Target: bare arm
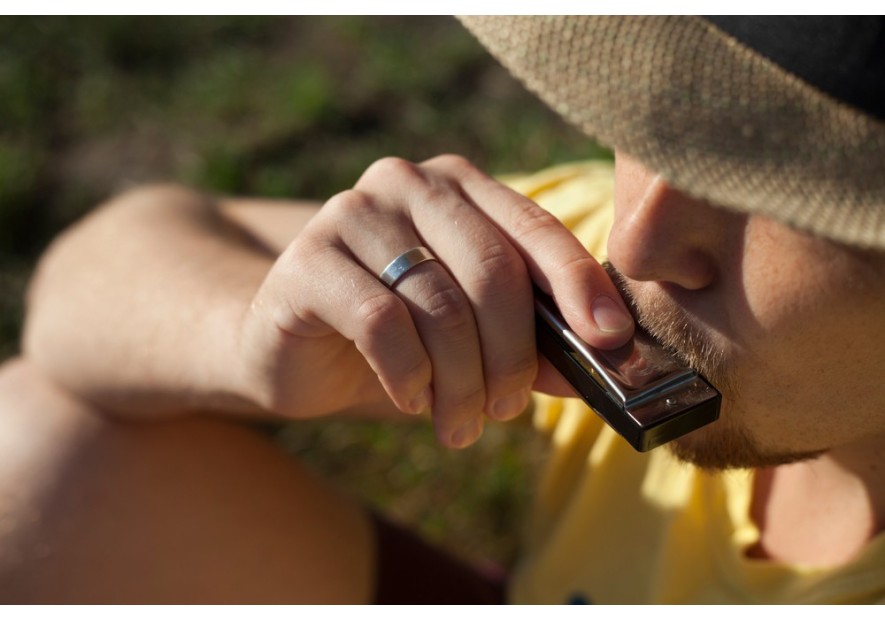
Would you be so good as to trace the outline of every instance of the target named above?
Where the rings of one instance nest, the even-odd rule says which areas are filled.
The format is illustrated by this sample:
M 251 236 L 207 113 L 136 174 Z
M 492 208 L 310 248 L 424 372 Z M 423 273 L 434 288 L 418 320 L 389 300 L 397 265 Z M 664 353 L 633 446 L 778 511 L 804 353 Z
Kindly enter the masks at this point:
M 331 198 L 319 211 L 301 204 L 286 212 L 270 205 L 214 201 L 180 188 L 155 188 L 129 194 L 101 209 L 66 234 L 46 253 L 30 295 L 24 352 L 56 380 L 107 409 L 132 414 L 212 409 L 234 413 L 269 412 L 292 419 L 356 410 L 372 414 L 431 410 L 438 436 L 445 445 L 462 447 L 480 435 L 484 416 L 510 420 L 526 406 L 532 386 L 557 393 L 571 393 L 558 376 L 538 360 L 534 342 L 532 283 L 554 296 L 571 328 L 596 347 L 620 346 L 632 335 L 632 321 L 607 275 L 561 223 L 527 199 L 513 192 L 457 156 L 444 156 L 416 164 L 392 158 L 374 163 L 352 189 Z M 415 246 L 428 246 L 439 260 L 420 264 L 391 289 L 380 282 L 377 275 L 393 257 Z
M 29 291 L 24 346 L 25 355 L 70 389 L 110 411 L 128 415 L 159 415 L 209 409 L 237 414 L 268 412 L 251 398 L 238 363 L 238 326 L 272 264 L 320 207 L 315 203 L 256 200 L 214 199 L 180 187 L 162 186 L 134 190 L 104 205 L 57 239 L 42 259 Z

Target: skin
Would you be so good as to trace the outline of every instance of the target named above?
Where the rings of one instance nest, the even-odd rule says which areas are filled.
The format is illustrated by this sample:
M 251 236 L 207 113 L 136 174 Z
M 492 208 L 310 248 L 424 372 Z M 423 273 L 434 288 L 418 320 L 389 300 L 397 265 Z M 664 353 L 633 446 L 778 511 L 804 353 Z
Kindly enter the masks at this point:
M 885 254 L 858 250 L 813 237 L 766 218 L 735 213 L 712 206 L 669 187 L 662 178 L 623 154 L 617 158 L 616 215 L 609 243 L 609 258 L 622 274 L 641 322 L 711 377 L 724 393 L 721 421 L 677 441 L 671 446 L 679 456 L 711 469 L 734 466 L 757 468 L 752 514 L 761 531 L 761 542 L 750 552 L 757 557 L 824 567 L 849 562 L 885 525 L 885 479 L 880 462 L 885 444 L 885 388 L 881 378 L 885 360 L 885 276 Z
M 41 261 L 29 292 L 23 357 L 0 368 L 0 437 L 28 438 L 14 444 L 23 449 L 0 451 L 0 523 L 0 600 L 7 602 L 370 602 L 376 554 L 368 512 L 278 453 L 272 441 L 231 420 L 288 419 L 335 415 L 401 418 L 425 405 L 411 402 L 432 383 L 431 414 L 443 444 L 461 448 L 477 439 L 485 415 L 508 419 L 518 414 L 533 383 L 568 392 L 567 386 L 534 357 L 530 315 L 492 302 L 500 296 L 529 299 L 531 278 L 558 298 L 584 337 L 600 346 L 617 346 L 632 335 L 633 323 L 607 275 L 556 220 L 459 158 L 448 156 L 420 164 L 385 159 L 370 168 L 354 189 L 330 200 L 318 216 L 318 204 L 213 199 L 178 186 L 157 186 L 134 190 L 101 207 L 56 240 Z M 414 244 L 418 233 L 444 262 L 421 265 L 393 291 L 379 285 L 376 274 L 391 256 L 377 251 L 379 235 L 399 236 L 394 253 Z M 468 365 L 482 370 L 462 384 L 450 369 Z M 449 282 L 450 294 L 433 297 L 427 288 Z M 452 236 L 452 227 L 474 231 L 466 240 Z M 444 321 L 450 333 L 444 338 L 430 317 Z M 347 293 L 337 298 L 328 292 L 344 284 Z M 516 403 L 495 407 L 516 391 Z M 412 358 L 403 373 L 399 359 Z M 450 283 L 454 273 L 465 288 Z
M 365 512 L 278 457 L 271 443 L 219 417 L 296 419 L 343 414 L 399 418 L 428 408 L 442 444 L 460 448 L 478 439 L 485 418 L 510 419 L 523 410 L 529 387 L 566 395 L 570 390 L 535 354 L 529 301 L 532 282 L 554 296 L 569 325 L 594 347 L 617 347 L 632 336 L 633 322 L 608 275 L 556 220 L 458 157 L 446 156 L 418 164 L 388 158 L 371 166 L 355 186 L 322 206 L 218 201 L 178 187 L 150 187 L 121 196 L 60 237 L 43 259 L 30 293 L 23 359 L 0 371 L 7 436 L 44 438 L 29 450 L 0 456 L 1 491 L 25 487 L 8 506 L 2 549 L 30 549 L 0 564 L 0 593 L 5 600 L 70 600 L 87 591 L 97 601 L 118 590 L 131 600 L 267 600 L 369 600 L 374 552 Z M 885 507 L 876 457 L 882 449 L 881 335 L 883 259 L 807 236 L 770 220 L 728 212 L 689 197 L 622 155 L 618 155 L 616 220 L 610 241 L 610 260 L 622 273 L 640 319 L 707 373 L 726 393 L 722 421 L 680 444 L 681 453 L 705 465 L 759 465 L 753 514 L 764 530 L 757 556 L 826 566 L 845 562 L 881 529 Z M 224 496 L 231 507 L 277 498 L 271 514 L 290 514 L 300 525 L 276 532 L 287 544 L 252 547 L 238 532 L 261 525 L 189 491 L 231 481 L 267 480 L 267 485 L 243 484 Z M 175 524 L 183 513 L 191 524 L 216 523 L 219 530 L 191 550 L 172 535 L 134 553 L 117 552 L 157 522 Z M 421 264 L 390 291 L 376 277 L 394 255 L 416 245 L 428 245 L 440 260 Z M 140 499 L 128 477 L 155 469 L 168 453 L 176 456 L 176 471 L 195 471 L 149 487 L 158 495 Z M 191 565 L 161 587 L 141 578 L 148 565 L 159 571 L 186 550 Z M 239 541 L 229 551 L 228 573 L 220 575 L 210 553 L 221 541 Z M 327 573 L 292 568 L 304 548 L 314 550 Z M 107 488 L 108 507 L 78 499 L 78 489 Z M 111 589 L 74 568 L 85 564 L 105 566 L 103 578 L 117 580 Z M 83 580 L 73 592 L 59 575 L 79 575 Z M 185 575 L 213 575 L 197 590 Z M 92 510 L 107 516 L 126 513 L 109 528 Z M 30 520 L 26 515 L 52 513 L 59 521 Z M 256 577 L 280 590 L 258 592 Z M 330 561 L 350 557 L 348 573 Z M 18 471 L 38 472 L 23 486 Z M 824 453 L 793 464 L 779 464 L 820 452 Z M 134 422 L 155 421 L 134 433 Z
M 885 307 L 885 256 L 862 252 L 805 234 L 770 219 L 725 211 L 670 188 L 665 181 L 625 155 L 617 159 L 616 216 L 609 242 L 610 260 L 626 278 L 626 287 L 646 326 L 722 385 L 725 392 L 722 422 L 678 442 L 679 452 L 701 464 L 717 468 L 775 466 L 823 451 L 850 447 L 857 442 L 885 441 L 885 387 L 880 378 L 885 362 L 885 340 L 881 331 Z
M 513 418 L 526 408 L 539 369 L 534 345 L 531 280 L 558 297 L 576 329 L 603 347 L 621 344 L 632 334 L 632 320 L 603 269 L 592 259 L 558 221 L 532 203 L 503 187 L 459 157 L 445 156 L 417 165 L 391 158 L 374 164 L 352 189 L 331 199 L 275 264 L 255 298 L 243 325 L 243 356 L 249 369 L 282 352 L 274 365 L 302 369 L 335 351 L 345 352 L 319 368 L 336 368 L 339 363 L 347 365 L 349 376 L 365 376 L 365 362 L 399 410 L 415 414 L 430 408 L 440 440 L 451 447 L 463 447 L 476 441 L 482 431 L 483 413 L 500 421 Z M 428 245 L 440 259 L 419 265 L 390 291 L 376 277 L 395 254 L 419 245 Z M 315 378 L 307 376 L 311 384 L 289 382 L 284 393 L 271 388 L 270 409 L 283 410 L 300 395 L 313 390 Z
M 267 222 L 250 221 L 245 208 L 229 207 L 220 214 L 212 201 L 181 188 L 159 187 L 132 193 L 105 207 L 59 240 L 43 262 L 33 287 L 24 343 L 27 355 L 70 390 L 123 415 L 167 415 L 207 406 L 237 415 L 274 415 L 293 420 L 350 412 L 373 416 L 418 413 L 429 407 L 441 443 L 462 448 L 480 437 L 484 416 L 510 420 L 525 408 L 531 386 L 570 393 L 562 381 L 536 359 L 531 303 L 532 281 L 556 298 L 567 320 L 589 343 L 602 347 L 620 346 L 632 336 L 633 320 L 605 271 L 555 218 L 457 156 L 443 156 L 418 164 L 390 158 L 374 163 L 351 189 L 330 199 L 317 214 L 306 204 L 280 247 L 268 244 Z M 377 277 L 392 257 L 423 242 L 440 258 L 417 266 L 390 291 Z M 86 348 L 104 352 L 84 362 L 78 352 Z M 133 272 L 138 279 L 138 297 L 119 294 L 132 289 Z M 81 330 L 68 329 L 73 316 Z
M 372 599 L 374 550 L 371 527 L 363 508 L 277 450 L 269 437 L 246 426 L 218 418 L 187 416 L 141 424 L 110 418 L 46 379 L 42 372 L 26 360 L 13 360 L 0 367 L 0 535 L 0 602 L 5 604 L 242 603 L 363 603 Z

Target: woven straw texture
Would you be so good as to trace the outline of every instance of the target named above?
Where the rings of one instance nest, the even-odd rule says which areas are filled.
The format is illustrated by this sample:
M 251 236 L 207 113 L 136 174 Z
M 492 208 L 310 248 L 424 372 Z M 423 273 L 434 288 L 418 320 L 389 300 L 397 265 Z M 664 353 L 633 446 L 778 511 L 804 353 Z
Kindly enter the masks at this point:
M 516 16 L 512 17 L 461 17 L 462 22 L 502 64 L 557 112 L 602 143 L 630 154 L 686 192 L 734 210 L 759 213 L 816 234 L 859 247 L 885 249 L 885 124 L 829 98 L 697 17 Z

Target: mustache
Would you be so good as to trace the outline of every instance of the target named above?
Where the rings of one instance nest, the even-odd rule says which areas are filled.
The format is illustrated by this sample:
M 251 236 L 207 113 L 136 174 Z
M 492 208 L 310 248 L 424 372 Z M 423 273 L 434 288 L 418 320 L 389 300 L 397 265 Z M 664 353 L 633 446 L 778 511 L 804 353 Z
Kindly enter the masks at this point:
M 721 391 L 728 390 L 731 384 L 731 374 L 726 353 L 713 339 L 709 333 L 699 328 L 696 319 L 687 311 L 665 295 L 657 295 L 651 298 L 638 300 L 631 290 L 629 280 L 622 274 L 607 260 L 603 266 L 627 305 L 638 327 L 678 359 L 698 372 L 709 380 Z

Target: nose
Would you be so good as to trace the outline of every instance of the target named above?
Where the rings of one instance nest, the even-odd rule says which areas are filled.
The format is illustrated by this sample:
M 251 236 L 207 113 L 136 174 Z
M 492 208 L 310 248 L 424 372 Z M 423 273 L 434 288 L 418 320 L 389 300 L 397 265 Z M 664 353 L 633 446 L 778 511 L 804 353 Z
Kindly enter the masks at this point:
M 721 232 L 720 214 L 706 202 L 691 197 L 669 186 L 661 176 L 647 170 L 636 161 L 619 154 L 616 165 L 615 219 L 608 243 L 609 260 L 624 275 L 631 280 L 668 282 L 688 290 L 698 290 L 711 285 L 717 277 L 717 255 Z

